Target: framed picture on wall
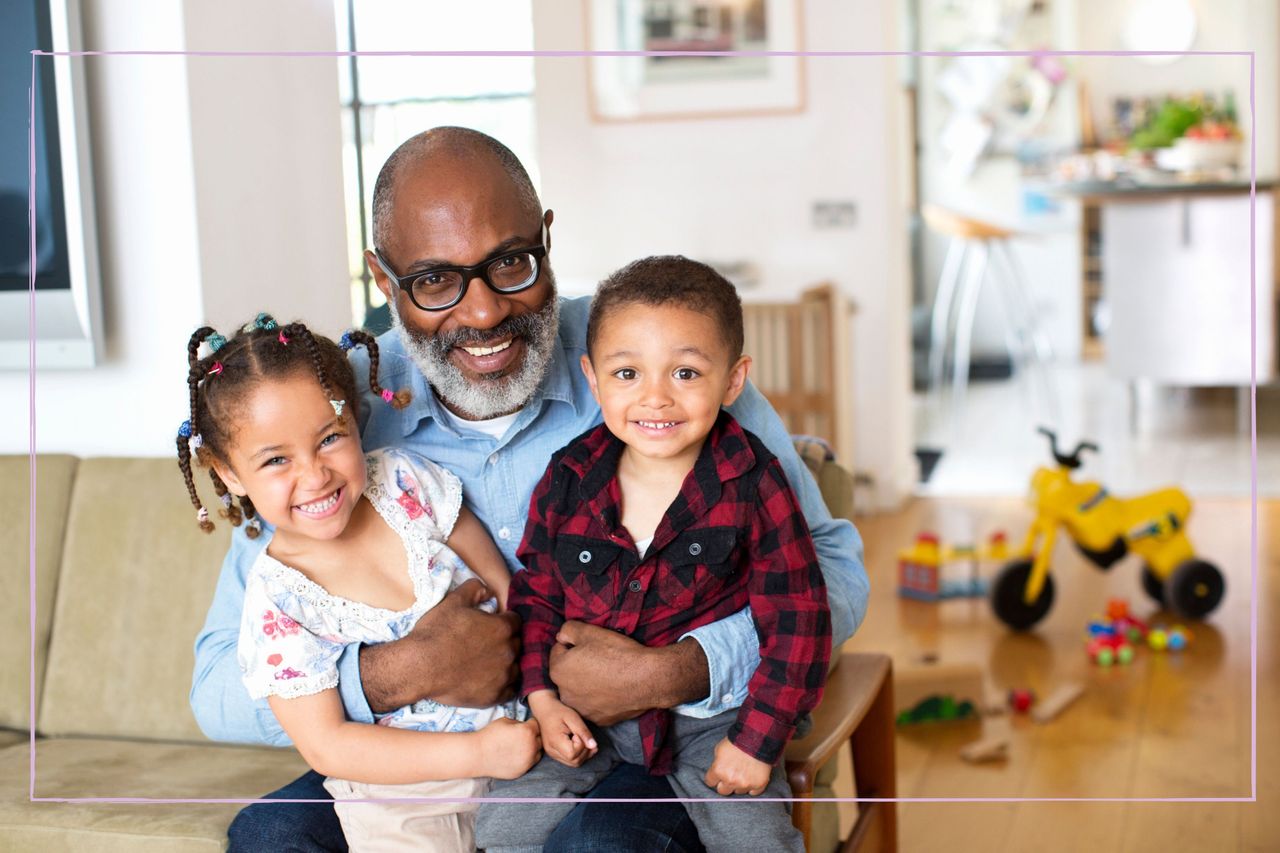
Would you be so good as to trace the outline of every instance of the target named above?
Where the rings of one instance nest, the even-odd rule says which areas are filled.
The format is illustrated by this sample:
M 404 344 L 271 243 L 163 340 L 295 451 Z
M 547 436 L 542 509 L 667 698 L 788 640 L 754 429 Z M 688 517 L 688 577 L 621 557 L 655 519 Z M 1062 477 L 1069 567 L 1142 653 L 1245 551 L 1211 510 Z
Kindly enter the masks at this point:
M 662 55 L 589 56 L 588 82 L 592 116 L 598 122 L 611 122 L 800 113 L 805 107 L 804 57 L 766 54 L 803 51 L 801 0 L 586 0 L 588 50 L 595 52 L 654 52 Z

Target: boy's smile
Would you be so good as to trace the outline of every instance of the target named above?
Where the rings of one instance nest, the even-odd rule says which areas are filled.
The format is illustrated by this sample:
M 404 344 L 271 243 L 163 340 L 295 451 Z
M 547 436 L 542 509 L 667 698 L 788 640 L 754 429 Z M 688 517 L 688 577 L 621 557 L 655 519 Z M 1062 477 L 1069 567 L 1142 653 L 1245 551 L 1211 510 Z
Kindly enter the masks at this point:
M 742 391 L 751 360 L 745 355 L 732 361 L 728 345 L 711 317 L 677 304 L 652 305 L 632 303 L 613 309 L 604 317 L 589 358 L 584 355 L 581 365 L 609 430 L 628 446 L 628 452 L 653 460 L 666 460 L 691 468 L 723 405 L 730 405 Z

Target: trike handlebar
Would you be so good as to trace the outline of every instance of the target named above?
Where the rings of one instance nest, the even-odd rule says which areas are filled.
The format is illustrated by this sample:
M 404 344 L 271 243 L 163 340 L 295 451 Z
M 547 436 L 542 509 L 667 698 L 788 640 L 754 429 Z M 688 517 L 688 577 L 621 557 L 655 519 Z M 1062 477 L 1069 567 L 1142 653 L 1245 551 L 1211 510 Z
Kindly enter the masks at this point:
M 1079 442 L 1071 453 L 1067 454 L 1062 453 L 1058 450 L 1056 433 L 1045 427 L 1039 427 L 1037 431 L 1049 438 L 1051 452 L 1058 464 L 1071 470 L 1079 468 L 1082 463 L 1080 457 L 1082 451 L 1087 450 L 1098 452 L 1099 448 L 1095 443 L 1086 441 Z

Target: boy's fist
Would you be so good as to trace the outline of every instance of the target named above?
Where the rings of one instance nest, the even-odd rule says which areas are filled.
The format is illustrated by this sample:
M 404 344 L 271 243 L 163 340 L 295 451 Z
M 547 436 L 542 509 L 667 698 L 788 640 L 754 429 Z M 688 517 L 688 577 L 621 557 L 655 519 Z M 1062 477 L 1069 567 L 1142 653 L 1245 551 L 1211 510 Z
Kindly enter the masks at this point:
M 527 700 L 534 715 L 541 725 L 544 739 L 543 744 L 546 754 L 568 767 L 577 767 L 598 753 L 598 745 L 587 725 L 576 711 L 560 701 L 553 691 L 543 690 L 530 694 Z
M 747 794 L 754 796 L 760 795 L 768 785 L 772 771 L 772 766 L 746 754 L 725 738 L 718 743 L 715 750 L 713 763 L 704 778 L 705 783 L 720 795 Z

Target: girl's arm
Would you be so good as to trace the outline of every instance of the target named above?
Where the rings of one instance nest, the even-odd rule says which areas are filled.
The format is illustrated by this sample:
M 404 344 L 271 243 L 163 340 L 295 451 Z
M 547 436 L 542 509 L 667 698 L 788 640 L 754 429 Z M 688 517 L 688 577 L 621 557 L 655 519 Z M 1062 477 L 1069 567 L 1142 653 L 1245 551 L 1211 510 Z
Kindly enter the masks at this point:
M 495 720 L 479 731 L 463 733 L 424 732 L 347 721 L 336 687 L 313 694 L 292 698 L 269 696 L 269 706 L 308 764 L 321 774 L 359 782 L 382 784 L 409 784 L 414 782 L 488 776 L 510 780 L 521 775 L 535 763 L 542 752 L 536 719 L 521 724 L 505 718 Z
M 511 576 L 504 559 L 485 528 L 471 511 L 463 505 L 446 543 L 488 587 L 498 599 L 500 608 L 505 611 Z

